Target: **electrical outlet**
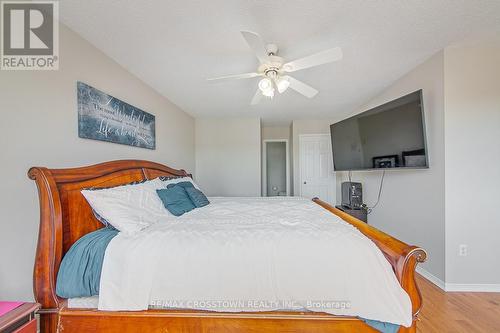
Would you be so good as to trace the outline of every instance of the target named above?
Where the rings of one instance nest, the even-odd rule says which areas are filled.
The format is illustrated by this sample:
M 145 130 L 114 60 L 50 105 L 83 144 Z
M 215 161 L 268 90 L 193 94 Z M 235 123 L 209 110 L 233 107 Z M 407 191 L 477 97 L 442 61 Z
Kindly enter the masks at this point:
M 468 252 L 468 245 L 464 244 L 460 244 L 462 245 L 459 245 L 459 256 L 467 256 Z

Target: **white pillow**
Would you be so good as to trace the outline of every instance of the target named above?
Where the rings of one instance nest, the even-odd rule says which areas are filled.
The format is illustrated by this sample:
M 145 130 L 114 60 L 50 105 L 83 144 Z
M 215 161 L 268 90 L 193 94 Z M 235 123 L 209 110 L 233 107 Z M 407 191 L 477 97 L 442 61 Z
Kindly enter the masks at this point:
M 128 234 L 132 234 L 145 228 L 157 222 L 162 218 L 170 214 L 166 209 L 155 190 L 164 188 L 163 182 L 157 178 L 152 180 L 137 184 L 120 186 L 108 189 L 86 190 L 80 191 L 97 214 L 98 214 L 119 231 Z
M 164 185 L 164 188 L 167 188 L 168 185 L 187 181 L 192 183 L 195 188 L 201 191 L 201 190 L 197 184 L 195 183 L 191 177 L 183 177 L 179 178 L 175 178 L 163 181 L 162 181 Z

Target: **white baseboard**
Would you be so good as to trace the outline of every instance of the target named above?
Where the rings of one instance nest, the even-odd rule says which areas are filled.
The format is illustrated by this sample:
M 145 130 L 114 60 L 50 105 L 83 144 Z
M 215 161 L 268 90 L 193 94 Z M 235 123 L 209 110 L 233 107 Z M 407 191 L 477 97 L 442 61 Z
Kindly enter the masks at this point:
M 446 291 L 449 292 L 500 292 L 500 284 L 462 284 L 450 283 L 446 283 Z
M 500 284 L 466 284 L 450 283 L 446 283 L 429 272 L 423 268 L 418 265 L 415 271 L 444 291 L 449 292 L 500 292 Z
M 434 275 L 423 268 L 419 266 L 416 267 L 416 272 L 418 273 L 444 291 L 446 291 L 446 286 L 445 282 Z

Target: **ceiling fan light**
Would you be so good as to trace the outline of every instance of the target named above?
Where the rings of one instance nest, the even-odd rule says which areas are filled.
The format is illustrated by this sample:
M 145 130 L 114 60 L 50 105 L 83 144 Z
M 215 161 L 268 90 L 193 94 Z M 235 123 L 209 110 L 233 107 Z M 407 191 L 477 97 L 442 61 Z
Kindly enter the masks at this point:
M 264 78 L 260 80 L 258 86 L 260 90 L 264 93 L 266 91 L 273 90 L 273 86 L 272 81 L 268 78 Z
M 280 94 L 284 92 L 290 85 L 290 81 L 285 78 L 281 78 L 277 80 L 277 84 L 278 91 Z
M 270 89 L 264 90 L 262 92 L 263 95 L 267 97 L 273 98 L 274 96 L 274 89 L 271 87 Z

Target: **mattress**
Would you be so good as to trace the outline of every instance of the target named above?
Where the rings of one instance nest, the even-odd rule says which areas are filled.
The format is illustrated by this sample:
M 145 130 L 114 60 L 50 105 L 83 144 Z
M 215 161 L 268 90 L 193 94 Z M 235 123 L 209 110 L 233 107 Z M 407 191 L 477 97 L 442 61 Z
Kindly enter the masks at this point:
M 97 309 L 99 300 L 99 295 L 94 295 L 96 296 L 84 297 L 80 297 L 68 298 L 67 303 L 67 307 L 71 309 Z
M 211 198 L 208 206 L 194 210 L 179 217 L 169 217 L 135 235 L 119 234 L 111 240 L 106 250 L 101 277 L 99 299 L 81 301 L 107 311 L 145 310 L 152 306 L 162 308 L 182 308 L 228 312 L 290 310 L 305 310 L 360 317 L 409 327 L 412 322 L 411 302 L 407 294 L 401 287 L 389 263 L 375 244 L 354 227 L 307 199 L 284 197 L 269 198 Z

